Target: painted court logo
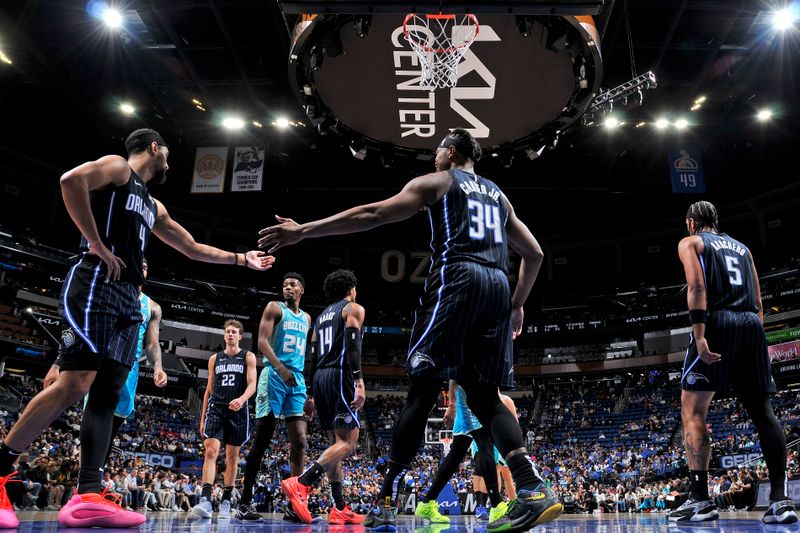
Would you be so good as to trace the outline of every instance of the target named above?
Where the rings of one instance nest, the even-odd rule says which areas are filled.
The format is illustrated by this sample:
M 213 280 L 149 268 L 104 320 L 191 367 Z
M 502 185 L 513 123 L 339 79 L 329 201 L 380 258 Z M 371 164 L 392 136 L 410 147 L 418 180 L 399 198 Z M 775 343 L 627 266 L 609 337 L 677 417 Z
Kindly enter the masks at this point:
M 434 362 L 428 355 L 418 351 L 413 354 L 411 358 L 410 363 L 411 368 L 416 369 L 422 364 L 426 364 L 430 366 L 436 366 Z
M 703 375 L 698 373 L 690 372 L 686 377 L 686 382 L 690 385 L 692 385 L 699 381 L 705 381 L 708 383 L 709 381 L 707 377 Z
M 75 343 L 76 337 L 74 332 L 71 327 L 62 331 L 61 340 L 62 345 L 66 348 L 70 347 Z

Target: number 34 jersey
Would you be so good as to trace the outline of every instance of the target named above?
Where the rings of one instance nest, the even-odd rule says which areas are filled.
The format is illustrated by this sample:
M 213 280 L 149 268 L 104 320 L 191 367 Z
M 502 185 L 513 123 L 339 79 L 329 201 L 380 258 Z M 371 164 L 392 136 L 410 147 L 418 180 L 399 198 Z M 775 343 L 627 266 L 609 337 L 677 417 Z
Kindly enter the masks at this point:
M 458 169 L 449 169 L 453 180 L 450 188 L 440 201 L 428 207 L 432 237 L 430 245 L 432 250 L 431 272 L 436 272 L 445 264 L 456 262 L 470 262 L 507 272 L 508 264 L 508 247 L 506 235 L 506 227 L 508 213 L 503 195 L 498 186 L 486 178 Z

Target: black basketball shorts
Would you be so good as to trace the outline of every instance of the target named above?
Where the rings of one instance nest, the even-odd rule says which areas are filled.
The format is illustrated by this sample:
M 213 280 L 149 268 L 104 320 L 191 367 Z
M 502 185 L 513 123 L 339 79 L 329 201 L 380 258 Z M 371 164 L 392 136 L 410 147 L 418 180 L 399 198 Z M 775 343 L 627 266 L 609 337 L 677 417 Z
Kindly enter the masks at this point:
M 321 428 L 326 431 L 338 429 L 352 429 L 361 428 L 358 413 L 350 407 L 350 403 L 355 399 L 355 385 L 351 376 L 344 376 L 342 369 L 332 368 L 318 369 L 315 375 L 313 388 L 314 394 L 315 407 Z
M 474 381 L 505 386 L 513 386 L 512 332 L 510 323 L 511 295 L 507 275 L 500 269 L 486 267 L 470 262 L 447 263 L 440 269 L 430 274 L 426 281 L 425 290 L 415 315 L 406 366 L 409 375 L 413 376 Z
M 249 415 L 249 402 L 245 403 L 238 412 L 230 410 L 227 403 L 217 404 L 209 399 L 203 426 L 203 436 L 208 439 L 216 439 L 225 445 L 240 446 L 246 443 L 250 438 Z
M 93 256 L 85 256 L 70 269 L 62 287 L 59 303 L 59 312 L 63 324 L 59 351 L 62 362 L 61 370 L 98 370 L 101 360 L 109 358 L 129 367 L 133 366 L 138 340 L 139 327 L 142 319 L 138 297 L 140 291 L 132 283 L 123 281 L 105 281 L 106 266 Z
M 776 387 L 772 378 L 766 338 L 763 326 L 756 313 L 722 310 L 709 313 L 705 329 L 705 335 L 710 351 L 721 354 L 721 361 L 711 364 L 705 364 L 698 355 L 696 345 L 693 337 L 687 352 L 683 367 L 681 383 L 683 391 L 714 391 L 724 397 L 732 393 L 738 397 L 776 392 Z

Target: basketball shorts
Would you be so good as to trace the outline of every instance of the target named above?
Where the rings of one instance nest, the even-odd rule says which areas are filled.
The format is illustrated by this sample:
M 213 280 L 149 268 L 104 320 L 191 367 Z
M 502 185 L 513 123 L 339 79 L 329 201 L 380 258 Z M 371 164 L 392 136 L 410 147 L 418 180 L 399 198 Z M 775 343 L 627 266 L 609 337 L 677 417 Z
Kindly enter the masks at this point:
M 108 357 L 130 368 L 134 361 L 139 338 L 139 326 L 142 320 L 137 288 L 130 281 L 105 282 L 105 265 L 91 256 L 85 256 L 70 269 L 63 285 L 59 301 L 59 311 L 63 324 L 59 349 L 62 370 L 97 370 L 102 360 Z
M 471 262 L 447 263 L 427 278 L 424 293 L 415 314 L 406 366 L 410 376 L 453 379 L 463 382 L 475 381 L 509 387 L 513 385 L 512 333 L 510 324 L 511 296 L 507 275 L 501 270 L 482 266 Z
M 498 449 L 495 447 L 493 447 L 494 453 L 494 461 L 496 465 L 507 466 L 506 462 L 501 456 Z M 474 439 L 470 447 L 470 453 L 473 459 L 474 459 L 478 451 L 477 445 Z
M 134 409 L 134 402 L 136 391 L 138 385 L 139 363 L 136 359 L 129 373 L 126 381 L 123 386 L 117 406 L 115 410 L 115 416 L 121 417 L 127 419 L 132 413 Z
M 238 411 L 234 411 L 230 410 L 227 404 L 216 404 L 210 401 L 206 412 L 203 430 L 204 437 L 218 440 L 225 445 L 240 446 L 247 442 L 250 438 L 249 427 L 249 402 L 246 402 L 244 406 Z
M 772 377 L 765 332 L 762 324 L 756 313 L 722 310 L 709 313 L 705 329 L 705 335 L 710 351 L 721 354 L 721 361 L 711 364 L 706 364 L 700 359 L 693 337 L 686 354 L 682 372 L 681 386 L 683 390 L 694 391 L 714 391 L 723 397 L 733 394 L 738 397 L 776 392 L 776 388 Z
M 332 368 L 318 369 L 314 377 L 314 396 L 316 412 L 322 429 L 326 431 L 340 429 L 353 429 L 360 428 L 359 414 L 351 408 L 350 404 L 355 398 L 355 386 L 352 377 L 343 376 L 342 369 Z
M 256 397 L 256 418 L 263 418 L 272 412 L 276 418 L 282 418 L 303 416 L 303 409 L 306 399 L 306 390 L 305 379 L 302 372 L 293 371 L 297 383 L 297 387 L 290 387 L 284 382 L 279 373 L 270 366 L 265 366 L 262 370 L 258 381 Z
M 481 428 L 482 425 L 468 407 L 464 407 L 461 403 L 457 403 L 456 408 L 456 413 L 453 425 L 453 435 L 469 435 L 474 431 Z

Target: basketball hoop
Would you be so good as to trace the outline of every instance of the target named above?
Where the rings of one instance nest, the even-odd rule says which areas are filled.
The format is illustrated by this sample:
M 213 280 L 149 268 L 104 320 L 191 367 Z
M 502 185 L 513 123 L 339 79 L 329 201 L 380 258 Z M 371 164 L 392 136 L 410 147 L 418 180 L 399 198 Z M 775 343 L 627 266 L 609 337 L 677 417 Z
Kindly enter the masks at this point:
M 449 454 L 450 449 L 452 442 L 453 439 L 449 437 L 445 437 L 440 440 L 443 447 L 443 450 L 445 455 Z
M 463 56 L 478 35 L 479 27 L 477 17 L 473 14 L 464 14 L 457 22 L 455 14 L 430 14 L 422 15 L 411 13 L 405 16 L 403 27 L 404 35 L 419 58 L 422 74 L 420 86 L 431 90 L 454 87 L 458 80 L 458 66 Z

